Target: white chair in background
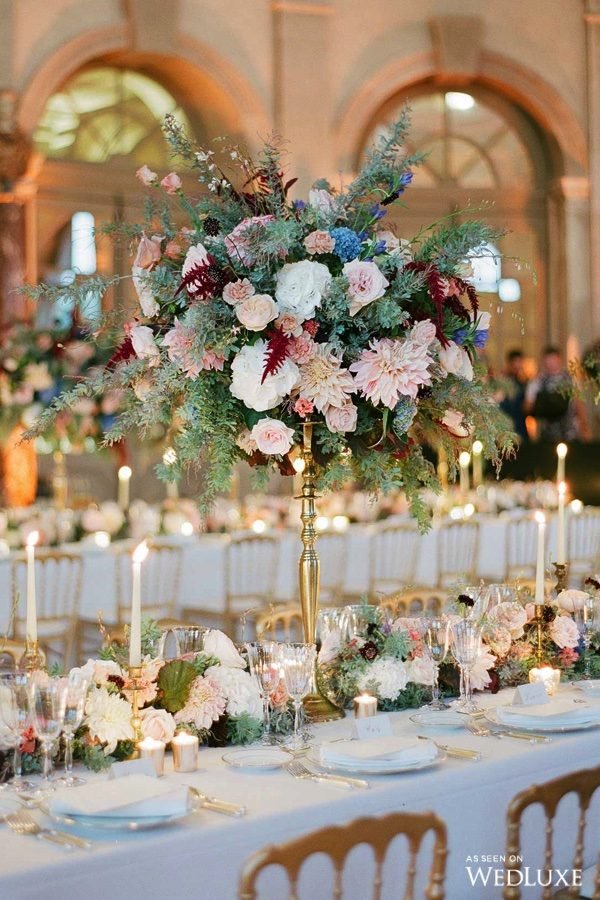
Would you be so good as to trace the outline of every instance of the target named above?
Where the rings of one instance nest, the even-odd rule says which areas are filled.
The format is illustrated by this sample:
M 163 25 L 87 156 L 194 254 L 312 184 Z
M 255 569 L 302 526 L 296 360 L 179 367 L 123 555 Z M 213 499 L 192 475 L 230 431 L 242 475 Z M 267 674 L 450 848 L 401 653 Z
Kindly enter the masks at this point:
M 376 525 L 370 539 L 369 556 L 369 597 L 375 602 L 377 594 L 384 595 L 396 592 L 414 583 L 420 545 L 421 536 L 414 523 L 398 523 L 388 524 L 384 522 Z
M 455 521 L 447 522 L 440 526 L 438 534 L 438 587 L 447 587 L 460 581 L 472 582 L 476 579 L 479 541 L 479 523 L 471 519 L 466 521 Z
M 597 572 L 600 565 L 600 507 L 587 507 L 579 514 L 570 513 L 568 517 L 568 528 L 567 557 L 569 561 L 569 574 L 570 580 L 573 584 L 578 583 Z
M 509 518 L 506 523 L 506 562 L 505 578 L 507 582 L 519 578 L 534 578 L 536 570 L 538 525 L 532 515 L 526 515 L 515 518 Z
M 344 532 L 327 531 L 319 534 L 316 547 L 320 562 L 320 591 L 319 595 L 320 605 L 334 606 L 341 602 L 344 584 L 347 553 L 347 536 Z

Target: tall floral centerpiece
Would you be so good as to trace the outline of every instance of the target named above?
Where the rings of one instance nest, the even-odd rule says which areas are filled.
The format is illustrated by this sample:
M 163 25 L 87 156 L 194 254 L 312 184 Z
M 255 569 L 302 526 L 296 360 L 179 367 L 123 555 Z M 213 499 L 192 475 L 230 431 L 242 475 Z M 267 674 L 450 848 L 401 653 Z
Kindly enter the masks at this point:
M 435 470 L 422 451 L 426 444 L 444 448 L 452 466 L 464 442 L 476 433 L 487 457 L 497 462 L 511 446 L 511 436 L 486 384 L 486 369 L 476 356 L 487 340 L 491 316 L 480 310 L 468 260 L 497 236 L 482 222 L 443 220 L 411 238 L 398 238 L 382 221 L 410 184 L 418 158 L 406 155 L 405 143 L 409 124 L 407 112 L 372 149 L 356 179 L 336 192 L 325 180 L 316 183 L 305 200 L 288 197 L 294 181 L 284 179 L 281 149 L 268 142 L 255 163 L 238 147 L 217 141 L 210 149 L 194 144 L 171 116 L 163 128 L 174 153 L 189 166 L 201 185 L 195 199 L 185 195 L 180 177 L 174 171 L 162 177 L 144 165 L 136 174 L 149 192 L 144 223 L 105 229 L 130 242 L 134 254 L 132 278 L 140 305 L 117 329 L 115 353 L 104 370 L 55 400 L 32 431 L 41 434 L 55 416 L 84 398 L 117 389 L 123 392 L 125 403 L 106 439 L 118 442 L 131 427 L 147 431 L 160 423 L 168 428 L 174 453 L 158 475 L 175 481 L 185 467 L 202 465 L 204 504 L 229 487 L 233 466 L 242 459 L 255 468 L 259 482 L 273 470 L 292 475 L 294 459 L 311 450 L 316 490 L 333 489 L 354 480 L 373 493 L 401 487 L 423 526 L 429 516 L 420 489 L 436 485 Z M 60 293 L 84 299 L 91 287 L 84 277 Z M 119 278 L 94 276 L 93 290 L 102 292 Z M 311 424 L 312 440 L 308 449 L 303 438 L 304 423 Z M 114 325 L 114 318 L 95 332 L 98 337 Z M 53 292 L 42 286 L 33 291 L 38 296 Z

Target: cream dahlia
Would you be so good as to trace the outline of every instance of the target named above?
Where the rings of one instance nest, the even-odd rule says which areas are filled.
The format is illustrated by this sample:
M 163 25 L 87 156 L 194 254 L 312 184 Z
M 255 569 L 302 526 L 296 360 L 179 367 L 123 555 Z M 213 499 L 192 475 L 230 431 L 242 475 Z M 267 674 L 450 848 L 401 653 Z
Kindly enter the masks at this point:
M 175 722 L 180 723 L 193 723 L 197 729 L 209 729 L 214 722 L 225 712 L 226 704 L 226 699 L 220 686 L 216 681 L 205 675 L 197 677 L 192 683 L 186 704 L 182 709 L 175 713 Z
M 302 365 L 300 371 L 299 393 L 305 398 L 312 401 L 319 411 L 324 412 L 329 406 L 342 407 L 347 404 L 349 396 L 354 391 L 354 385 L 352 377 L 347 369 L 342 368 L 342 360 L 335 356 L 329 344 L 319 344 L 314 346 L 314 352 L 307 362 Z

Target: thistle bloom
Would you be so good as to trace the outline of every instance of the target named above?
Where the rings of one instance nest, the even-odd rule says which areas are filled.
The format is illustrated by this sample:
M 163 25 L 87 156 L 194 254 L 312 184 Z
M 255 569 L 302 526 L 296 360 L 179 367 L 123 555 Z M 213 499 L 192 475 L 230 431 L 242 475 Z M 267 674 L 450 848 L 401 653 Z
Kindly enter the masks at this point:
M 319 411 L 324 412 L 329 406 L 342 407 L 346 405 L 349 396 L 354 390 L 353 380 L 348 370 L 342 368 L 341 360 L 333 354 L 328 344 L 319 344 L 314 346 L 314 353 L 306 363 L 301 367 L 300 374 L 299 392 L 305 398 L 312 401 Z

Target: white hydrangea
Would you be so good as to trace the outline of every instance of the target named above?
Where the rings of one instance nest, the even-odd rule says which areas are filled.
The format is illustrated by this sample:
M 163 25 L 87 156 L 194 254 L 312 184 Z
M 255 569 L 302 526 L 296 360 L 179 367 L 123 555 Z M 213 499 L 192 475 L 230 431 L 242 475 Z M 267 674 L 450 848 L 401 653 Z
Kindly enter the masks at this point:
M 230 391 L 234 397 L 241 400 L 248 408 L 260 411 L 272 409 L 288 396 L 299 380 L 299 371 L 297 366 L 291 359 L 286 359 L 276 373 L 268 376 L 261 382 L 265 361 L 266 341 L 260 340 L 252 345 L 245 345 L 236 356 L 231 364 L 232 376 Z
M 275 295 L 281 313 L 292 313 L 301 321 L 312 318 L 317 307 L 320 307 L 322 297 L 331 283 L 332 275 L 324 264 L 307 260 L 303 260 L 298 262 L 285 264 L 277 274 L 277 284 Z
M 256 681 L 249 673 L 241 669 L 228 666 L 213 666 L 206 670 L 205 675 L 218 685 L 227 699 L 227 713 L 232 716 L 238 716 L 244 713 L 258 719 L 262 719 L 262 702 Z
M 363 691 L 375 690 L 379 698 L 383 700 L 394 700 L 406 686 L 408 682 L 408 668 L 402 661 L 390 658 L 381 658 L 375 660 L 358 679 L 358 687 Z

